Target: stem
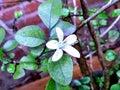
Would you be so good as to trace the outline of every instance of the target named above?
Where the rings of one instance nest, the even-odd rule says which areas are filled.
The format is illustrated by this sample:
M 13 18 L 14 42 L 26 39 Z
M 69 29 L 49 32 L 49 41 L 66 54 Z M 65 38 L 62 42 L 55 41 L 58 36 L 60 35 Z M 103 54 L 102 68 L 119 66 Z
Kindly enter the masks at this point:
M 86 18 L 86 20 L 85 20 L 77 27 L 77 31 L 78 30 L 82 27 L 88 22 L 94 18 L 99 14 L 110 7 L 119 2 L 119 0 L 115 0 L 111 3 L 109 3 L 104 6 L 99 10 L 95 13 L 93 13 L 95 14 L 90 17 Z
M 109 82 L 110 78 L 109 76 L 109 72 L 104 61 L 105 61 L 104 55 L 101 49 L 101 45 L 100 44 L 99 39 L 96 35 L 95 31 L 94 31 L 92 26 L 89 20 L 87 23 L 88 29 L 92 37 L 94 42 L 95 42 L 95 46 L 96 46 L 99 59 L 100 62 L 103 68 L 104 72 L 104 78 L 105 78 L 103 90 L 108 90 L 109 86 Z M 88 9 L 87 1 L 85 0 L 80 0 L 83 12 L 83 16 L 86 20 L 89 16 Z

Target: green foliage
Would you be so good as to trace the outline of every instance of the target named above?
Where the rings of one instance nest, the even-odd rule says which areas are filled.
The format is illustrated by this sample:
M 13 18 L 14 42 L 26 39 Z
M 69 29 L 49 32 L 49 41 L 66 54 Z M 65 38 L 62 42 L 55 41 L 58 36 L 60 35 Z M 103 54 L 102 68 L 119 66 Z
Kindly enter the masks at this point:
M 46 87 L 46 89 L 44 90 L 70 90 L 70 87 L 67 85 L 64 86 L 57 83 L 52 79 L 50 79 L 47 84 Z
M 27 26 L 19 30 L 15 35 L 15 39 L 21 44 L 25 46 L 32 47 L 36 47 L 44 43 L 45 41 L 45 34 L 42 29 L 37 26 L 33 25 L 29 26 Z
M 65 8 L 62 8 L 61 12 L 61 16 L 64 18 L 68 16 L 70 12 L 69 13 L 69 9 Z
M 110 30 L 108 33 L 108 38 L 109 38 L 111 42 L 113 42 L 117 40 L 119 38 L 120 34 L 117 30 Z
M 45 2 L 40 5 L 38 9 L 38 13 L 41 19 L 46 26 L 50 29 L 58 22 L 59 18 L 61 15 L 62 4 L 61 0 L 49 0 Z
M 38 56 L 42 53 L 44 49 L 44 45 L 42 45 L 35 47 L 29 49 L 32 51 L 30 51 L 32 55 L 37 56 Z
M 120 9 L 116 9 L 114 10 L 110 13 L 110 17 L 114 18 L 115 17 L 119 16 L 120 14 Z
M 23 14 L 23 12 L 21 11 L 15 11 L 14 13 L 14 17 L 17 19 L 21 17 Z
M 90 90 L 90 87 L 87 85 L 83 85 L 79 87 L 79 90 Z
M 75 86 L 79 86 L 83 84 L 78 80 L 74 80 L 73 82 Z
M 110 89 L 111 90 L 120 90 L 120 84 L 113 84 Z
M 96 77 L 96 80 L 95 78 L 97 85 L 98 83 L 99 88 L 102 88 L 103 87 L 104 77 Z
M 40 70 L 44 72 L 48 72 L 47 63 L 48 65 L 48 58 L 46 58 L 46 59 L 41 61 L 41 66 Z
M 81 84 L 89 84 L 91 80 L 90 77 L 84 77 L 81 82 L 83 83 Z
M 116 73 L 119 78 L 120 78 L 120 71 L 119 69 Z
M 7 67 L 7 71 L 10 73 L 14 73 L 15 69 L 15 65 L 13 64 L 9 64 Z
M 111 61 L 115 60 L 116 56 L 117 56 L 116 52 L 115 52 L 112 50 L 107 50 L 105 53 L 105 58 L 107 61 Z
M 76 28 L 76 27 L 68 22 L 62 21 L 60 21 L 52 30 L 50 34 L 50 36 L 51 38 L 56 37 L 56 27 L 61 27 L 61 28 L 63 31 L 65 36 L 67 36 L 75 32 Z
M 20 65 L 17 65 L 16 68 L 16 70 L 13 76 L 14 79 L 18 79 L 24 76 L 25 76 L 25 72 L 24 71 Z
M 49 60 L 48 66 L 48 70 L 50 75 L 55 81 L 56 82 L 62 85 L 68 85 L 71 81 L 72 79 L 73 65 L 72 59 L 68 56 L 64 54 L 60 60 L 56 62 L 52 62 L 51 57 Z
M 102 26 L 106 26 L 107 24 L 107 20 L 103 19 L 99 21 L 99 24 Z
M 15 40 L 9 40 L 4 44 L 3 49 L 6 51 L 10 51 L 14 49 L 18 46 L 18 42 Z
M 1 44 L 5 37 L 5 33 L 6 34 L 4 29 L 2 28 L 0 28 L 0 44 Z

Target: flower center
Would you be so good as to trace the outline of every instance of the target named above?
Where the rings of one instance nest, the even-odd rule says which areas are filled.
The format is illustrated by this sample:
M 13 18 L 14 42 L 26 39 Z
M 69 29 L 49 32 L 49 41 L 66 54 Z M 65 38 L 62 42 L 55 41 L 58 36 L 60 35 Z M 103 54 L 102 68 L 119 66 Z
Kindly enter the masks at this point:
M 62 49 L 66 46 L 66 42 L 64 41 L 60 42 L 59 43 L 59 48 Z

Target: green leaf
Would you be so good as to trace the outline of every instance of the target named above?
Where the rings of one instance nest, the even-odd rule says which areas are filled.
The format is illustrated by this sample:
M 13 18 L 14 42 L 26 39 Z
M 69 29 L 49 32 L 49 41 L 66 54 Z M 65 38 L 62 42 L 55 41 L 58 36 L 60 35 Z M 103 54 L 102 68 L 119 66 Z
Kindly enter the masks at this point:
M 15 65 L 13 64 L 9 64 L 7 68 L 7 71 L 10 73 L 14 73 L 15 69 Z
M 73 64 L 72 60 L 69 56 L 64 54 L 61 59 L 57 62 L 52 62 L 51 58 L 50 57 L 49 62 L 47 66 L 48 66 L 48 70 L 51 77 L 58 83 L 62 85 L 67 85 L 71 82 L 72 78 L 73 70 Z
M 81 85 L 79 88 L 79 90 L 90 90 L 90 87 L 87 85 Z
M 14 17 L 17 19 L 21 17 L 23 14 L 23 12 L 21 11 L 15 11 L 14 13 Z
M 120 84 L 113 84 L 110 89 L 111 90 L 120 90 Z
M 5 37 L 5 33 L 6 34 L 4 29 L 2 28 L 0 28 L 0 44 L 1 44 Z
M 37 70 L 38 69 L 38 65 L 36 63 L 26 62 L 21 62 L 20 64 L 20 68 L 21 67 L 27 70 Z
M 111 42 L 113 42 L 117 40 L 119 38 L 120 34 L 117 30 L 112 30 L 108 32 L 108 38 L 109 38 Z
M 99 25 L 99 24 L 98 20 L 92 20 L 91 23 L 95 26 Z
M 6 69 L 6 65 L 4 64 L 2 64 L 1 69 L 1 71 L 5 71 Z
M 19 30 L 15 35 L 15 39 L 21 44 L 25 46 L 32 47 L 36 47 L 44 43 L 45 41 L 45 34 L 42 29 L 37 26 L 33 25 L 29 25 L 31 26 L 27 26 Z
M 62 8 L 61 12 L 61 16 L 64 18 L 68 16 L 69 14 L 69 9 L 65 8 Z
M 120 15 L 120 9 L 117 9 L 113 10 L 110 14 L 110 16 L 113 17 L 111 18 L 116 17 Z
M 10 59 L 13 59 L 15 57 L 15 53 L 10 53 L 9 55 Z
M 10 63 L 10 59 L 6 58 L 2 58 L 0 61 L 4 64 L 6 64 Z
M 4 49 L 0 48 L 0 62 L 3 57 L 3 50 Z
M 116 73 L 119 78 L 120 78 L 120 71 L 119 69 Z
M 92 41 L 90 41 L 89 44 L 91 46 L 95 46 L 95 43 Z
M 25 72 L 24 69 L 21 68 L 20 65 L 17 65 L 16 70 L 13 76 L 14 79 L 18 79 L 24 76 L 25 76 Z
M 38 56 L 42 53 L 44 49 L 44 45 L 41 45 L 36 47 L 30 48 L 31 52 L 31 54 L 35 55 L 33 56 Z
M 49 0 L 45 2 L 40 5 L 38 9 L 38 13 L 41 19 L 46 26 L 50 29 L 56 24 L 59 19 L 59 18 L 61 14 L 62 4 L 61 0 Z
M 105 58 L 107 61 L 111 61 L 115 60 L 116 56 L 117 56 L 116 52 L 115 52 L 112 50 L 107 50 L 105 53 Z
M 68 22 L 62 21 L 58 23 L 52 30 L 50 34 L 50 37 L 57 37 L 56 34 L 56 27 L 60 27 L 63 31 L 65 36 L 67 36 L 75 32 L 76 29 L 74 25 L 73 25 Z
M 78 80 L 74 80 L 73 82 L 75 86 L 79 86 L 82 85 L 80 81 Z
M 106 26 L 107 24 L 107 20 L 103 19 L 99 21 L 99 24 L 103 26 Z
M 45 59 L 41 61 L 41 65 L 40 70 L 44 72 L 48 72 L 47 63 L 48 65 L 48 58 Z
M 85 77 L 82 79 L 82 83 L 85 84 L 89 84 L 91 80 L 90 77 Z
M 101 19 L 107 19 L 107 14 L 105 12 L 101 12 L 103 13 L 100 13 L 97 17 Z
M 10 51 L 14 49 L 18 46 L 18 42 L 15 40 L 9 40 L 4 44 L 3 49 L 6 51 Z
M 70 90 L 70 87 L 68 85 L 64 86 L 57 83 L 52 79 L 50 79 L 47 84 L 46 87 L 46 89 L 44 90 Z
M 29 55 L 27 56 L 25 56 L 20 59 L 20 62 L 24 62 L 23 63 L 25 62 L 32 63 L 30 62 L 35 63 L 36 62 L 35 58 Z

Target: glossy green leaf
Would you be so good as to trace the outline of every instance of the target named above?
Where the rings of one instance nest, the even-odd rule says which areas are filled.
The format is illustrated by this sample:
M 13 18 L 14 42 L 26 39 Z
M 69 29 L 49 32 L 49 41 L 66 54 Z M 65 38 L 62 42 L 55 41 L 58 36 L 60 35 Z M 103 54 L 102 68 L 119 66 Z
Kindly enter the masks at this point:
M 68 16 L 69 14 L 69 9 L 65 8 L 62 8 L 61 12 L 61 16 L 64 18 Z
M 43 52 L 44 48 L 44 47 L 45 46 L 41 45 L 36 47 L 30 48 L 31 52 L 31 54 L 35 55 L 33 56 L 38 56 Z
M 3 50 L 4 49 L 0 48 L 0 59 L 4 58 L 3 57 Z
M 50 29 L 57 23 L 61 14 L 62 4 L 61 0 L 49 0 L 45 2 L 40 5 L 38 9 L 38 13 L 41 19 L 46 26 Z
M 113 84 L 110 89 L 111 90 L 120 90 L 120 84 Z
M 1 71 L 5 71 L 6 69 L 6 65 L 4 64 L 2 64 L 0 68 L 1 68 Z
M 75 86 L 79 86 L 82 85 L 80 81 L 78 80 L 74 80 L 73 82 Z
M 112 50 L 107 50 L 105 53 L 105 58 L 107 61 L 111 61 L 115 60 L 116 56 L 117 56 L 116 52 L 115 52 Z
M 25 77 L 25 73 L 24 69 L 21 68 L 20 65 L 17 65 L 16 68 L 16 70 L 13 76 L 14 79 L 18 79 L 23 77 L 24 75 Z
M 20 64 L 20 68 L 21 67 L 27 70 L 37 70 L 38 69 L 38 65 L 36 63 L 26 62 L 21 62 Z
M 90 41 L 89 44 L 91 46 L 95 46 L 95 43 L 92 41 Z
M 87 85 L 81 85 L 79 88 L 79 90 L 90 90 L 90 87 Z
M 117 40 L 119 38 L 120 34 L 117 30 L 110 30 L 108 33 L 108 38 L 109 38 L 111 42 L 113 42 Z
M 27 56 L 25 56 L 20 59 L 20 62 L 24 62 L 22 63 L 27 62 L 29 63 L 34 62 L 32 63 L 36 62 L 35 58 L 29 55 Z
M 15 56 L 15 53 L 10 53 L 9 56 L 12 60 Z
M 29 25 L 31 26 L 27 26 L 19 30 L 15 35 L 15 39 L 21 44 L 25 46 L 32 47 L 36 47 L 44 43 L 45 41 L 45 34 L 43 30 L 37 26 L 33 25 Z
M 17 19 L 21 17 L 23 14 L 23 12 L 21 11 L 15 11 L 14 13 L 14 17 Z
M 107 14 L 105 12 L 101 12 L 103 13 L 100 13 L 97 17 L 101 19 L 107 19 Z
M 14 49 L 18 46 L 18 42 L 15 40 L 9 40 L 4 44 L 3 49 L 6 51 L 10 51 Z
M 120 78 L 120 71 L 119 69 L 116 73 L 119 78 Z
M 52 30 L 50 34 L 51 37 L 56 37 L 56 27 L 60 27 L 63 31 L 65 36 L 67 36 L 75 32 L 76 29 L 74 25 L 73 25 L 68 22 L 62 21 L 58 23 Z
M 56 62 L 52 62 L 51 58 L 49 59 L 48 68 L 49 73 L 52 78 L 58 83 L 62 85 L 67 85 L 71 82 L 72 78 L 73 70 L 73 64 L 72 60 L 69 56 L 64 54 L 60 60 Z
M 89 84 L 91 80 L 90 77 L 84 77 L 82 81 L 83 84 Z
M 15 65 L 13 64 L 9 64 L 7 67 L 7 71 L 10 73 L 14 73 L 15 69 Z
M 45 59 L 41 61 L 41 65 L 40 70 L 44 72 L 48 72 L 47 63 L 48 65 L 48 58 Z
M 64 86 L 57 83 L 52 79 L 50 79 L 47 84 L 46 87 L 46 89 L 44 90 L 70 90 L 70 87 L 68 85 Z
M 1 44 L 5 37 L 5 33 L 6 34 L 4 29 L 2 28 L 0 28 L 0 44 Z
M 120 15 L 120 9 L 116 9 L 114 10 L 110 13 L 111 18 L 112 17 L 116 17 Z
M 98 20 L 91 20 L 91 23 L 96 26 L 100 24 L 99 23 Z
M 103 26 L 106 26 L 107 24 L 107 20 L 103 19 L 99 21 L 99 24 Z

